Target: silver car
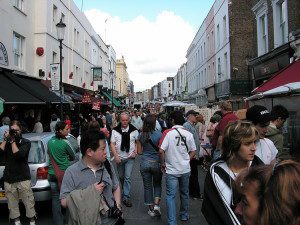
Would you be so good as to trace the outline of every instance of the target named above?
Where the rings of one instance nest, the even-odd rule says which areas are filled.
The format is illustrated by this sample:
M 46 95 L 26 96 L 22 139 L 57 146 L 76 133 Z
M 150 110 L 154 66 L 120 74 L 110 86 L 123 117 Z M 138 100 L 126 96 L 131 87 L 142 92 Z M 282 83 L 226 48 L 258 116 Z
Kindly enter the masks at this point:
M 34 193 L 35 201 L 46 201 L 51 199 L 51 194 L 50 185 L 47 179 L 48 173 L 48 167 L 49 157 L 47 153 L 48 150 L 47 145 L 48 141 L 54 136 L 54 133 L 44 133 L 40 134 L 34 133 L 28 133 L 21 136 L 31 141 L 31 147 L 28 158 L 28 162 L 30 170 L 31 176 L 31 182 L 33 193 Z M 69 134 L 67 137 L 66 142 L 70 145 L 74 152 L 78 161 L 80 153 L 78 144 L 76 139 L 73 135 Z M 0 186 L 0 203 L 6 203 L 7 201 L 5 197 L 5 192 Z M 4 163 L 2 159 L 0 161 L 0 179 L 3 175 L 4 169 Z

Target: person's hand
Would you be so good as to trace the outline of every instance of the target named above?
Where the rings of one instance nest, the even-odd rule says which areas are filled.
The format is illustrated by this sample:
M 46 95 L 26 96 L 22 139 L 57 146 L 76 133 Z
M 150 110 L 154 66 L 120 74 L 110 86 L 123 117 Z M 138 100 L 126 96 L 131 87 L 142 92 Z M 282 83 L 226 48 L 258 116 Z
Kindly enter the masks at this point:
M 161 170 L 164 174 L 166 171 L 166 167 L 165 163 L 161 163 Z
M 104 188 L 105 188 L 105 183 L 103 182 L 99 183 L 101 184 L 95 183 L 94 185 L 95 189 L 99 192 L 102 193 Z
M 5 141 L 8 139 L 9 135 L 9 131 L 6 130 L 4 133 L 3 137 Z
M 115 156 L 115 160 L 116 164 L 120 164 L 121 162 L 121 160 L 119 156 L 117 156 L 119 155 Z
M 136 152 L 132 152 L 130 156 L 130 158 L 134 159 L 136 156 L 137 155 Z

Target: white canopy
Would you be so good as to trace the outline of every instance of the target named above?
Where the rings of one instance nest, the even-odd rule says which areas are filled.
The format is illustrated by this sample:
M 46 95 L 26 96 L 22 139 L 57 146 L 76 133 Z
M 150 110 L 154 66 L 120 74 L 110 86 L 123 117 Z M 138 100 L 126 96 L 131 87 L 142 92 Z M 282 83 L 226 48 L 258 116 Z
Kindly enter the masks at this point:
M 184 106 L 195 105 L 193 104 L 186 103 L 179 101 L 171 101 L 169 102 L 168 102 L 162 105 L 164 107 L 169 107 L 167 106 L 172 107 L 179 107 Z
M 300 93 L 300 82 L 292 82 L 294 83 L 289 83 L 275 88 L 258 94 L 256 94 L 247 98 L 246 97 L 246 101 L 263 98 L 264 97 L 270 96 L 274 96 L 283 94 L 296 93 Z

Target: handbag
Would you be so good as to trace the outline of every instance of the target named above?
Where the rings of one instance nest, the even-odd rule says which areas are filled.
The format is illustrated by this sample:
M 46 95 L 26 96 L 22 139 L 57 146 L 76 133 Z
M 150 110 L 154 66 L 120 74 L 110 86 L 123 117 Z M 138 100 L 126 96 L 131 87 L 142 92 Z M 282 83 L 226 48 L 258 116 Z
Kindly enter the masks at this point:
M 61 186 L 64 175 L 65 172 L 59 168 L 52 155 L 50 151 L 49 150 L 48 148 L 48 154 L 52 165 L 54 169 L 55 174 L 59 188 L 60 191 L 61 187 Z

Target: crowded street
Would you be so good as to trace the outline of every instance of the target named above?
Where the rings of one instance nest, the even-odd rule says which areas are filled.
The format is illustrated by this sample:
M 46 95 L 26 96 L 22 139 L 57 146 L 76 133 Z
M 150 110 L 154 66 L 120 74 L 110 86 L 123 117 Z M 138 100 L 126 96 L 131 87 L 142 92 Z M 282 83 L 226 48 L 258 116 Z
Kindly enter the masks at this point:
M 300 225 L 300 179 L 300 0 L 188 0 L 157 0 L 150 1 L 128 0 L 101 1 L 83 0 L 8 0 L 0 2 L 0 225 Z
M 132 178 L 132 196 L 133 208 L 124 208 L 124 216 L 126 220 L 126 224 L 131 225 L 167 225 L 166 212 L 166 206 L 164 200 L 161 207 L 162 216 L 152 218 L 147 214 L 146 207 L 143 200 L 143 187 L 141 175 L 139 171 L 139 157 L 135 162 L 133 170 Z M 190 198 L 190 220 L 187 222 L 182 222 L 178 224 L 183 225 L 183 224 L 187 225 L 206 225 L 207 223 L 205 219 L 202 215 L 201 210 L 202 201 Z M 37 223 L 43 225 L 53 225 L 52 220 L 51 206 L 51 202 L 43 202 L 36 205 L 38 217 Z M 8 212 L 7 205 L 0 204 L 0 210 L 1 214 L 0 219 L 0 225 L 9 225 L 8 218 Z M 199 182 L 201 186 L 201 190 L 203 190 L 204 179 L 205 177 L 205 173 L 199 165 L 198 169 L 199 173 Z M 166 198 L 165 197 L 165 188 L 163 188 L 162 199 Z M 163 187 L 165 186 L 165 182 L 163 180 Z M 26 211 L 22 207 L 23 212 Z M 180 199 L 177 199 L 178 204 Z M 23 219 L 26 220 L 26 217 Z M 24 213 L 21 214 L 25 215 Z

